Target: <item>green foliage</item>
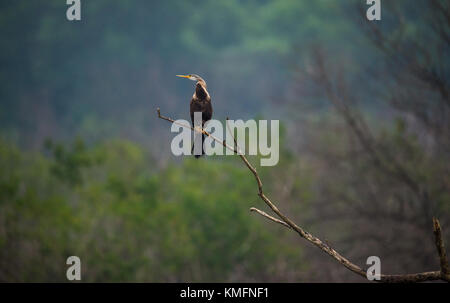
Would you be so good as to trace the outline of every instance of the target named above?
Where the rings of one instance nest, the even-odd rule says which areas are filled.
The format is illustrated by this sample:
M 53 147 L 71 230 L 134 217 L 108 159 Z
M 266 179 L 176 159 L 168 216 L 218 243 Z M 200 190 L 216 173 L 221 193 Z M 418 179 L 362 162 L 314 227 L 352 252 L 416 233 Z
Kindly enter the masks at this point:
M 51 172 L 57 177 L 72 184 L 78 184 L 82 183 L 81 170 L 84 167 L 90 167 L 92 160 L 87 152 L 83 141 L 78 137 L 73 144 L 72 150 L 68 151 L 67 152 L 63 144 L 55 144 L 50 140 L 45 140 L 45 147 L 52 153 L 54 160 L 51 166 Z
M 250 214 L 249 209 L 256 200 L 254 181 L 247 171 L 233 161 L 202 160 L 186 159 L 181 165 L 172 165 L 161 171 L 154 168 L 149 156 L 138 145 L 123 141 L 111 141 L 88 148 L 78 138 L 69 149 L 60 144 L 46 143 L 52 152 L 49 158 L 39 154 L 22 152 L 5 142 L 0 142 L 0 268 L 0 281 L 65 281 L 65 259 L 72 254 L 82 259 L 82 280 L 87 281 L 239 281 L 270 280 L 277 269 L 273 264 L 280 260 L 291 264 L 293 273 L 301 269 L 299 248 L 289 248 L 284 238 L 277 235 L 277 228 Z

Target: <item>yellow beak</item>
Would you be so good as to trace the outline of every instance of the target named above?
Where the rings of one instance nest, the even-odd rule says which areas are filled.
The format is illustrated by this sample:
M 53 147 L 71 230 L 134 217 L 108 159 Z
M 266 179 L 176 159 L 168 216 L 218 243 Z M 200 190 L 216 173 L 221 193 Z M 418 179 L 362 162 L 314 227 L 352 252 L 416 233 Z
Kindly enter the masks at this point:
M 175 75 L 178 77 L 189 78 L 189 76 L 187 75 Z

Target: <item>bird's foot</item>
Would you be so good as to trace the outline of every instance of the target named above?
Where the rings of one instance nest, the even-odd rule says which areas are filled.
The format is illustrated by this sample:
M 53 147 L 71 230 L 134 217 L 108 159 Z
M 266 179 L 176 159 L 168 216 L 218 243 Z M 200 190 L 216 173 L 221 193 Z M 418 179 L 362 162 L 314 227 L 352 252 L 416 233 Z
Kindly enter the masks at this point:
M 199 133 L 203 133 L 203 129 L 199 126 L 195 126 L 194 129 L 195 131 Z

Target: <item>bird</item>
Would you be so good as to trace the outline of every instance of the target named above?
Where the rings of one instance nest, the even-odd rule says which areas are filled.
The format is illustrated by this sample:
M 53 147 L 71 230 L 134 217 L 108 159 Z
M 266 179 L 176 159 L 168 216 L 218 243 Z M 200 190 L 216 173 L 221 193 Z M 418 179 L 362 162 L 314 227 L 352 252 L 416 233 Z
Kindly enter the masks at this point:
M 211 98 L 207 90 L 207 86 L 206 82 L 203 78 L 198 75 L 194 74 L 189 74 L 187 75 L 175 75 L 178 77 L 186 78 L 196 82 L 195 90 L 190 102 L 190 115 L 193 127 L 196 127 L 198 125 L 194 125 L 194 113 L 199 111 L 202 115 L 202 130 L 207 121 L 211 120 L 213 112 L 211 101 Z M 206 135 L 202 134 L 202 155 L 195 155 L 195 158 L 198 158 L 206 153 L 204 153 L 203 143 Z M 193 155 L 194 146 L 193 144 L 191 151 Z

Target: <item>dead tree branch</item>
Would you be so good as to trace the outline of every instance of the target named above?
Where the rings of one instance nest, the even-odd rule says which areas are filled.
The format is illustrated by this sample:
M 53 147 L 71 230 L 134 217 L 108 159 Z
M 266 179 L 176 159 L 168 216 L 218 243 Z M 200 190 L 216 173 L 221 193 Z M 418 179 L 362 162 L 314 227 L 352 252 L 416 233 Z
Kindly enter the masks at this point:
M 250 210 L 256 212 L 270 220 L 271 220 L 284 226 L 290 229 L 292 228 L 286 223 L 285 222 L 273 217 L 269 215 L 265 212 L 258 209 L 254 207 L 251 207 Z
M 441 274 L 443 279 L 449 281 L 450 281 L 450 271 L 448 261 L 444 244 L 442 237 L 441 229 L 439 221 L 435 218 L 433 218 L 433 226 L 435 238 L 435 242 L 440 260 Z
M 228 149 L 239 155 L 241 159 L 254 176 L 257 184 L 258 190 L 257 194 L 261 199 L 280 219 L 275 218 L 260 210 L 253 207 L 249 211 L 254 211 L 272 221 L 282 225 L 297 232 L 300 236 L 326 253 L 336 260 L 342 265 L 356 274 L 366 278 L 366 271 L 357 265 L 351 262 L 330 246 L 301 228 L 279 210 L 275 204 L 264 194 L 262 182 L 256 170 L 241 151 L 232 133 L 235 145 L 233 148 L 225 142 L 213 136 L 203 129 L 198 128 L 194 128 L 189 125 L 185 125 L 167 117 L 161 116 L 159 107 L 157 110 L 158 118 L 162 119 L 183 127 L 188 128 L 195 132 L 202 133 Z M 420 282 L 436 280 L 442 280 L 450 282 L 450 277 L 448 264 L 444 244 L 442 239 L 440 225 L 438 219 L 433 219 L 434 225 L 434 231 L 436 243 L 440 259 L 441 269 L 436 271 L 399 275 L 381 275 L 380 282 L 388 282 L 403 283 Z

